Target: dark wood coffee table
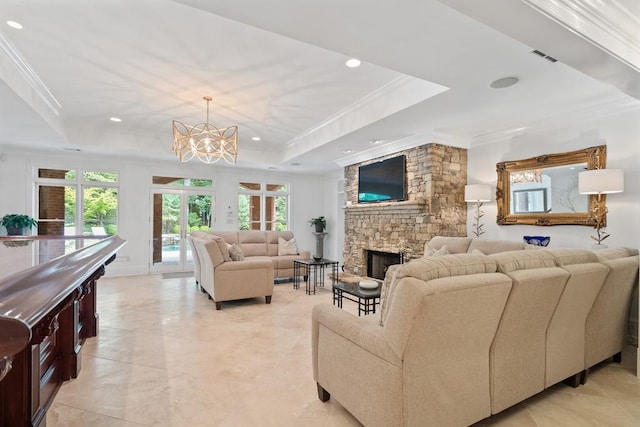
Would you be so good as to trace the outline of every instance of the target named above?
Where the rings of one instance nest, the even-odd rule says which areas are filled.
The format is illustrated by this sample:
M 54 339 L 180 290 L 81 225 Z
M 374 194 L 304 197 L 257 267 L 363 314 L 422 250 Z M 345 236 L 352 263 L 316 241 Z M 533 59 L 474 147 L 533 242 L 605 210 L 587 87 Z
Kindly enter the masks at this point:
M 376 289 L 364 289 L 360 288 L 359 284 L 344 283 L 340 282 L 333 285 L 333 305 L 337 304 L 339 308 L 342 308 L 343 297 L 344 298 L 358 303 L 358 315 L 364 314 L 365 315 L 376 312 L 376 306 L 380 304 L 381 289 L 381 285 L 380 283 Z

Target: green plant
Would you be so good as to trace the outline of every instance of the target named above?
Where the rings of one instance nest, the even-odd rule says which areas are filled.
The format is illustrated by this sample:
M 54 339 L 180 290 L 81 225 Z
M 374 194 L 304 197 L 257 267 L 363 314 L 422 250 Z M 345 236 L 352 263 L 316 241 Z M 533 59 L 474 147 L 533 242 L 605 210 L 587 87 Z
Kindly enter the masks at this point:
M 320 217 L 313 218 L 309 221 L 310 225 L 315 226 L 321 227 L 324 230 L 326 227 L 326 220 L 324 216 L 320 216 Z
M 37 221 L 27 215 L 19 214 L 7 214 L 0 219 L 0 224 L 4 226 L 8 229 L 13 228 L 28 228 L 37 227 L 38 225 Z

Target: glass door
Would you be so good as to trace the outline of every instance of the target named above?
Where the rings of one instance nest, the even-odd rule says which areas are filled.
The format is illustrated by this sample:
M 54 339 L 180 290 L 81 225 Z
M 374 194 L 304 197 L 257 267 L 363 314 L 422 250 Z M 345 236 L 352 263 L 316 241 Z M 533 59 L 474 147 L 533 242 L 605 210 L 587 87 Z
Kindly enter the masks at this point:
M 193 256 L 186 238 L 187 234 L 196 230 L 211 230 L 211 218 L 213 195 L 189 190 L 168 190 L 152 190 L 151 238 L 151 272 L 184 272 L 193 270 Z

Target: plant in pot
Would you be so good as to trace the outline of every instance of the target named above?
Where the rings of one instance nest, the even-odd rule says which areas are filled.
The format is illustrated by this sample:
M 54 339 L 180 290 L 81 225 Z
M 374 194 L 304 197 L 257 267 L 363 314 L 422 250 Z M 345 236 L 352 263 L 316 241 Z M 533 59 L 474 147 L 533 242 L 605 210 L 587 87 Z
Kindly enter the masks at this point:
M 324 216 L 320 216 L 320 217 L 313 218 L 309 221 L 310 225 L 316 226 L 315 227 L 315 231 L 319 233 L 324 231 L 326 228 L 326 220 Z
M 19 214 L 6 214 L 0 221 L 0 225 L 4 226 L 7 230 L 7 235 L 24 235 L 26 229 L 30 229 L 33 227 L 37 227 L 37 221 L 31 217 L 27 215 Z

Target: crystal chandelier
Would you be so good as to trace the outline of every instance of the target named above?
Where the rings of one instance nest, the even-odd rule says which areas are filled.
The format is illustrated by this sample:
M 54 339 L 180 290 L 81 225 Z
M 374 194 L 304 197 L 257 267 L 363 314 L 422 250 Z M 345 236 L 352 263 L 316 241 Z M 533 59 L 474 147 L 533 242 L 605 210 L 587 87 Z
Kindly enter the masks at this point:
M 214 126 L 209 124 L 209 103 L 213 98 L 206 96 L 202 98 L 207 102 L 207 118 L 206 122 L 191 126 L 186 125 L 181 122 L 174 120 L 172 125 L 174 138 L 172 150 L 183 163 L 189 161 L 195 157 L 205 163 L 215 163 L 222 159 L 231 164 L 235 164 L 237 159 L 237 126 L 220 129 Z

